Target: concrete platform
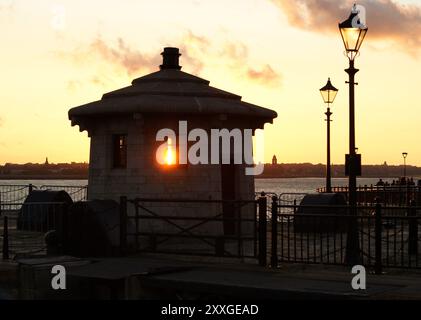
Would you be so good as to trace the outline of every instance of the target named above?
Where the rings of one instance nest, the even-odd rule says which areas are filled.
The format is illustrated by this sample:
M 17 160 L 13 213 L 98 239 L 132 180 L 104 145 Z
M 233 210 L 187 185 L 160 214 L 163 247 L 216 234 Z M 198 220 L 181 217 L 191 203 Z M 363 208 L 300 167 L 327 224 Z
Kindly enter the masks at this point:
M 42 299 L 47 297 L 51 299 L 200 299 L 224 298 L 256 300 L 279 299 L 413 299 L 421 300 L 421 272 L 395 271 L 382 275 L 367 274 L 367 290 L 354 291 L 351 286 L 352 275 L 349 267 L 338 267 L 318 265 L 283 265 L 278 269 L 262 268 L 254 264 L 233 262 L 217 263 L 206 260 L 157 255 L 143 255 L 129 258 L 77 259 L 69 257 L 50 257 L 42 259 L 24 259 L 19 262 L 19 270 L 24 270 L 29 277 L 19 277 L 21 290 L 29 298 Z M 48 289 L 49 283 L 48 269 L 54 264 L 65 264 L 69 281 L 68 289 L 65 294 L 59 294 Z M 35 279 L 39 282 L 24 283 L 25 279 Z

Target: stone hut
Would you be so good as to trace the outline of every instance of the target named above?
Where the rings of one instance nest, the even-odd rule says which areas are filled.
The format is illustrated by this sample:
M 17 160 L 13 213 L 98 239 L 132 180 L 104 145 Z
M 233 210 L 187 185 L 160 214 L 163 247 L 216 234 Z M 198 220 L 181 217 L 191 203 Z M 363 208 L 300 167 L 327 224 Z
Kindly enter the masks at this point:
M 248 200 L 254 199 L 254 176 L 245 174 L 245 164 L 201 164 L 181 163 L 180 145 L 182 140 L 187 140 L 186 132 L 180 132 L 180 121 L 187 124 L 189 130 L 197 128 L 203 129 L 210 135 L 211 129 L 262 129 L 265 123 L 271 123 L 277 115 L 274 111 L 244 102 L 239 96 L 210 86 L 208 81 L 182 71 L 178 61 L 180 56 L 178 48 L 165 48 L 162 54 L 163 62 L 158 71 L 133 80 L 130 86 L 104 94 L 102 99 L 68 110 L 72 126 L 78 125 L 81 131 L 86 130 L 91 140 L 90 147 L 88 199 L 111 199 L 118 200 L 120 196 L 124 195 L 131 199 L 139 197 L 144 198 Z M 175 215 L 185 213 L 187 209 L 186 204 L 174 203 L 170 206 L 161 204 L 155 212 Z M 172 141 L 167 137 L 165 141 L 157 141 L 157 133 L 165 127 L 177 133 L 177 141 Z M 157 151 L 163 144 L 167 144 L 168 152 L 161 163 L 157 157 Z M 228 222 L 223 225 L 224 233 L 233 233 L 233 226 Z M 230 217 L 229 207 L 223 206 L 224 217 Z M 195 209 L 193 214 L 208 215 L 202 204 L 200 214 Z M 210 210 L 216 213 L 220 208 L 213 206 Z M 162 226 L 150 225 L 150 228 L 161 229 Z M 187 141 L 187 149 L 195 142 Z M 230 147 L 231 159 L 233 151 Z M 208 143 L 210 149 L 211 138 Z

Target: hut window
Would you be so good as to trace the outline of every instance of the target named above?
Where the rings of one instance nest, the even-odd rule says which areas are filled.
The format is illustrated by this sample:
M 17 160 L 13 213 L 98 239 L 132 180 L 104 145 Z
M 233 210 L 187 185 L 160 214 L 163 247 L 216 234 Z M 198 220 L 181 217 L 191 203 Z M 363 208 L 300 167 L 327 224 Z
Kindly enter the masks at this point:
M 126 168 L 127 164 L 127 135 L 125 134 L 119 134 L 117 135 L 113 135 L 113 168 Z

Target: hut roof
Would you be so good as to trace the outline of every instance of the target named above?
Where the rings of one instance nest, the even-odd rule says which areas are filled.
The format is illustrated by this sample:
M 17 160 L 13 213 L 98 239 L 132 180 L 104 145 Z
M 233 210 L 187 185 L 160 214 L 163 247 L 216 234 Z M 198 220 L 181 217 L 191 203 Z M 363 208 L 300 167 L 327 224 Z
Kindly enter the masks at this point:
M 164 114 L 178 113 L 194 115 L 217 114 L 227 114 L 257 118 L 266 122 L 271 122 L 278 114 L 274 111 L 242 101 L 240 96 L 210 86 L 209 81 L 181 71 L 178 62 L 179 53 L 177 48 L 165 48 L 163 53 L 164 59 L 163 65 L 160 66 L 161 70 L 133 80 L 132 85 L 104 94 L 101 100 L 69 109 L 69 118 L 73 125 L 78 125 L 81 118 L 123 114 L 138 114 L 149 113 Z

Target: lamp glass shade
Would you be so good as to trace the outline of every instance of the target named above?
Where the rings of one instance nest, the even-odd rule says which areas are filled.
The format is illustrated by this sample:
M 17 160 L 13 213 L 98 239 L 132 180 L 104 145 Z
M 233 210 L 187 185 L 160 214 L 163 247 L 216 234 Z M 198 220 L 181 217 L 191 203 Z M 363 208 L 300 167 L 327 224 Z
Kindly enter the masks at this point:
M 330 78 L 329 78 L 326 85 L 320 89 L 320 92 L 325 103 L 330 104 L 335 100 L 338 90 L 338 89 L 333 86 L 331 82 Z
M 368 28 L 360 21 L 359 12 L 355 4 L 348 19 L 339 24 L 339 28 L 345 48 L 347 52 L 356 53 L 360 50 L 360 48 L 368 30 Z
M 357 52 L 359 51 L 368 29 L 352 28 L 353 27 L 349 28 L 340 28 L 340 30 L 346 51 L 349 52 Z

